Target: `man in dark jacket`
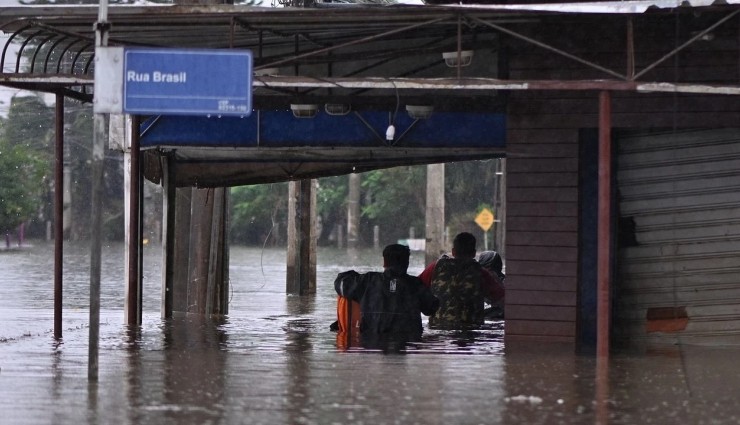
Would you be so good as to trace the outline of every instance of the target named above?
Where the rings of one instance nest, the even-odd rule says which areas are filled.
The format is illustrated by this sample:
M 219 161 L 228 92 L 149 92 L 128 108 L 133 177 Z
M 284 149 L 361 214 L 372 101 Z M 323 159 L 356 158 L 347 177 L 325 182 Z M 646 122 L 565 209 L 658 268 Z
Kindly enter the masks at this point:
M 410 252 L 407 246 L 397 244 L 387 245 L 383 251 L 384 271 L 360 274 L 353 270 L 340 273 L 335 280 L 335 289 L 339 295 L 360 303 L 362 315 L 360 322 L 360 333 L 362 341 L 377 340 L 377 336 L 389 337 L 406 341 L 418 339 L 423 331 L 421 319 L 421 313 L 429 316 L 435 313 L 439 303 L 428 288 L 416 277 L 407 274 Z

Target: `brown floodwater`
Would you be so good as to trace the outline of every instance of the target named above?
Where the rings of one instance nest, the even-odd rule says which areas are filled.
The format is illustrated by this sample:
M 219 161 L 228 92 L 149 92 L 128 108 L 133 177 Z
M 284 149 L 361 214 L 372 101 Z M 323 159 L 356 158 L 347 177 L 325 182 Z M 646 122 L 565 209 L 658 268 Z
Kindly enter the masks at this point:
M 0 254 L 0 424 L 658 424 L 740 424 L 740 410 L 735 399 L 740 390 L 739 348 L 735 347 L 702 347 L 674 344 L 616 352 L 606 361 L 558 344 L 504 342 L 505 321 L 493 321 L 477 332 L 426 331 L 421 341 L 390 350 L 344 349 L 337 346 L 336 335 L 327 329 L 335 315 L 334 275 L 351 267 L 361 272 L 379 268 L 380 253 L 370 249 L 351 253 L 327 249 L 318 251 L 318 293 L 308 297 L 285 296 L 285 250 L 231 247 L 230 315 L 219 320 L 181 314 L 170 320 L 160 319 L 159 247 L 146 247 L 143 325 L 135 330 L 123 326 L 123 244 L 104 247 L 101 304 L 99 380 L 92 383 L 87 380 L 89 276 L 89 247 L 67 242 L 64 253 L 64 339 L 53 340 L 53 244 L 37 242 L 21 250 Z M 423 254 L 412 253 L 411 273 L 422 271 Z

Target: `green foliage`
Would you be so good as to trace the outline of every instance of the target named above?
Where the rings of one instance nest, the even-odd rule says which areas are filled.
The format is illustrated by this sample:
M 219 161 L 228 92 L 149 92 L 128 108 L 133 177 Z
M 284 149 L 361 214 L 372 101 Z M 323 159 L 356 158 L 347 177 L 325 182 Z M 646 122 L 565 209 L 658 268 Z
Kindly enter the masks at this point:
M 361 186 L 360 200 L 361 208 L 360 238 L 366 242 L 372 241 L 372 232 L 375 225 L 380 226 L 381 244 L 409 237 L 409 228 L 415 227 L 417 237 L 424 237 L 426 198 L 426 166 L 404 166 L 373 171 L 360 174 Z M 231 239 L 237 243 L 260 245 L 265 243 L 267 236 L 284 238 L 287 219 L 287 183 L 247 186 L 231 188 Z M 452 234 L 462 231 L 470 231 L 482 238 L 482 232 L 474 221 L 475 215 L 485 207 L 493 211 L 497 164 L 496 160 L 446 164 L 446 223 Z M 329 244 L 331 233 L 339 226 L 346 227 L 348 187 L 349 176 L 343 175 L 319 179 L 317 195 L 317 214 L 319 218 L 319 244 Z M 280 227 L 277 235 L 274 227 L 278 222 Z
M 374 225 L 379 225 L 381 229 L 381 238 L 385 241 L 394 241 L 408 236 L 410 226 L 416 228 L 419 235 L 423 234 L 426 202 L 425 190 L 426 182 L 426 167 L 420 166 L 404 166 L 387 169 L 373 171 L 362 174 L 362 183 L 364 203 L 361 208 L 363 217 L 368 219 L 368 226 L 363 226 L 363 232 L 367 233 L 371 232 Z
M 447 224 L 452 235 L 464 231 L 470 232 L 480 237 L 482 236 L 482 231 L 474 221 L 476 215 L 485 207 L 497 214 L 492 205 L 494 201 L 495 187 L 497 180 L 496 171 L 497 159 L 491 160 L 450 163 L 445 166 L 446 178 L 446 210 Z
M 288 183 L 267 184 L 235 187 L 231 189 L 231 221 L 230 236 L 231 240 L 237 243 L 250 245 L 257 244 L 264 244 L 270 238 L 280 237 L 275 234 L 273 227 L 278 223 L 287 223 L 287 207 Z
M 47 157 L 51 157 L 49 150 L 49 131 L 53 129 L 54 117 L 53 110 L 44 103 L 42 99 L 37 96 L 26 96 L 22 97 L 13 97 L 7 119 L 4 123 L 4 134 L 5 138 L 11 145 L 24 144 L 30 151 L 40 154 L 45 153 Z
M 5 232 L 10 231 L 39 213 L 48 198 L 50 172 L 52 158 L 49 152 L 49 129 L 40 120 L 48 119 L 50 112 L 41 99 L 34 96 L 17 97 L 12 100 L 8 118 L 2 121 L 2 135 L 0 139 L 0 231 Z
M 337 225 L 346 225 L 346 203 L 348 192 L 348 175 L 337 176 L 318 179 L 317 202 L 317 215 L 320 222 L 320 233 L 318 236 L 318 243 L 323 244 L 327 243 L 332 232 Z
M 336 210 L 340 209 L 345 205 L 345 201 L 348 193 L 348 189 L 347 176 L 335 176 L 320 179 L 317 194 L 317 213 L 323 217 L 329 215 L 333 215 Z
M 68 166 L 69 175 L 65 177 L 70 179 L 72 188 L 71 197 L 72 226 L 70 238 L 75 239 L 87 239 L 90 235 L 89 225 L 91 213 L 92 173 L 92 165 L 91 161 L 93 137 L 93 127 L 94 115 L 90 104 L 82 104 L 73 100 L 67 100 L 65 107 L 65 148 L 66 154 L 65 161 Z M 105 148 L 104 168 L 102 217 L 103 225 L 103 238 L 117 240 L 123 239 L 125 227 L 124 221 L 123 160 L 123 153 L 111 150 Z
M 5 140 L 0 140 L 0 232 L 4 233 L 11 231 L 27 220 L 38 210 L 40 202 L 40 196 L 43 192 L 45 185 L 43 184 L 46 168 L 45 159 L 22 144 L 12 146 Z

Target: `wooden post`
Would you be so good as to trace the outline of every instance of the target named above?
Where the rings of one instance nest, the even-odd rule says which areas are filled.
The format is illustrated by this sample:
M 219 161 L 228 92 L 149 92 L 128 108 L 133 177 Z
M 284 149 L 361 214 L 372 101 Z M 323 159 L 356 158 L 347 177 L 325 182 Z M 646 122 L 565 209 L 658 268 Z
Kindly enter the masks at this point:
M 302 180 L 289 183 L 288 218 L 288 236 L 286 290 L 287 294 L 304 295 L 316 292 L 316 273 L 315 200 L 315 180 Z
M 211 189 L 213 197 L 212 210 L 210 224 L 210 235 L 208 265 L 206 301 L 205 311 L 207 315 L 216 314 L 222 314 L 221 293 L 222 285 L 221 285 L 223 253 L 223 247 L 222 242 L 224 234 L 223 230 L 224 218 L 224 200 L 225 187 Z
M 294 181 L 290 181 L 288 189 L 288 218 L 287 241 L 286 278 L 286 294 L 300 294 L 300 281 L 299 272 L 301 265 L 301 259 L 299 254 L 300 240 L 300 235 L 299 224 L 300 220 L 299 201 L 299 183 Z
M 217 281 L 218 313 L 225 315 L 229 313 L 230 286 L 229 271 L 229 262 L 230 264 L 229 249 L 228 232 L 230 225 L 229 207 L 230 203 L 230 188 L 222 188 L 222 208 L 220 212 L 221 216 L 221 225 L 219 229 L 219 248 L 220 252 L 219 257 Z
M 444 211 L 445 205 L 445 164 L 432 164 L 427 166 L 426 205 L 425 228 L 426 247 L 425 264 L 429 264 L 438 258 L 442 252 L 449 248 L 443 245 L 445 222 L 445 215 Z
M 174 189 L 175 195 L 174 212 L 175 216 L 174 221 L 174 238 L 172 250 L 172 283 L 173 285 L 172 304 L 173 311 L 188 312 L 188 302 L 190 267 L 190 240 L 192 196 L 195 189 L 188 187 Z
M 611 251 L 611 119 L 610 93 L 603 90 L 600 94 L 599 125 L 599 149 L 598 214 L 597 283 L 598 290 L 597 301 L 597 356 L 602 357 L 609 357 L 610 322 L 611 308 L 610 310 Z
M 193 189 L 190 239 L 190 273 L 188 281 L 192 288 L 188 292 L 188 307 L 187 311 L 200 314 L 207 314 L 207 306 L 209 271 L 209 262 L 211 251 L 211 224 L 213 215 L 214 189 Z

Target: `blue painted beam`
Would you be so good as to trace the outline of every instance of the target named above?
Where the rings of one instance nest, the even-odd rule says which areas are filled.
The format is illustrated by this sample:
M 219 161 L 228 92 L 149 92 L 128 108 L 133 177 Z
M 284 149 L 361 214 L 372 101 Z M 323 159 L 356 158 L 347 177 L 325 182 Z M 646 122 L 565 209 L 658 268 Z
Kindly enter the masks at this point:
M 171 146 L 186 146 L 259 147 L 263 148 L 278 147 L 363 147 L 396 146 L 425 148 L 506 147 L 505 114 L 464 113 L 458 112 L 434 112 L 429 119 L 414 120 L 403 111 L 396 114 L 395 119 L 387 112 L 370 111 L 354 112 L 341 116 L 328 115 L 322 110 L 313 118 L 295 118 L 291 111 L 254 111 L 249 117 L 161 116 L 151 118 L 142 125 L 141 147 Z M 392 119 L 396 129 L 394 142 L 385 141 L 386 129 Z

